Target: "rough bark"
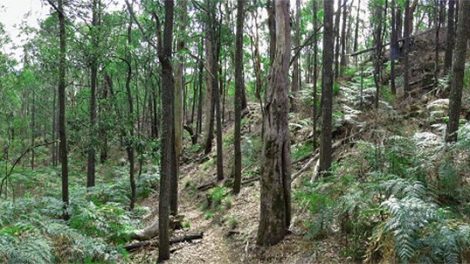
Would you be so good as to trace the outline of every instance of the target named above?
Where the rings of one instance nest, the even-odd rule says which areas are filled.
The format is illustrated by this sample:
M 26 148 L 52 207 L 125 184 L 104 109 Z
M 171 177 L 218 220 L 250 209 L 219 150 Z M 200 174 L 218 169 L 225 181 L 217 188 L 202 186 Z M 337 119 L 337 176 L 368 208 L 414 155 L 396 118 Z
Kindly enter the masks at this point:
M 165 15 L 163 36 L 159 36 L 158 45 L 159 50 L 158 55 L 161 66 L 162 96 L 161 95 L 162 115 L 161 155 L 161 173 L 160 188 L 159 211 L 159 253 L 158 260 L 163 261 L 169 259 L 170 255 L 169 242 L 170 233 L 169 235 L 170 197 L 171 185 L 172 179 L 175 175 L 174 166 L 175 162 L 174 127 L 174 85 L 172 64 L 171 60 L 172 52 L 173 30 L 174 6 L 174 1 L 168 0 L 164 2 Z
M 89 128 L 89 141 L 87 163 L 87 187 L 91 187 L 95 186 L 95 174 L 96 152 L 95 146 L 97 142 L 96 141 L 96 137 L 97 105 L 96 94 L 98 67 L 98 37 L 97 27 L 99 26 L 99 0 L 93 0 L 92 15 L 92 25 L 91 29 L 92 49 L 90 61 L 90 106 L 89 119 L 90 123 Z
M 318 32 L 315 32 L 313 42 L 313 148 L 316 149 L 317 145 L 317 132 L 318 108 L 318 94 L 317 90 L 318 74 Z M 318 26 L 318 14 L 317 16 L 318 10 L 318 0 L 313 0 L 313 27 L 315 30 Z
M 291 111 L 295 112 L 297 111 L 296 98 L 298 92 L 300 87 L 300 71 L 301 71 L 300 67 L 299 56 L 298 56 L 294 59 L 293 66 L 292 78 L 291 91 L 291 96 L 290 105 Z M 300 21 L 301 17 L 300 12 L 300 0 L 296 0 L 295 15 L 295 24 L 294 22 L 295 27 L 294 32 L 295 30 L 294 37 L 294 46 L 299 48 L 300 44 Z
M 390 85 L 392 94 L 396 95 L 395 73 L 395 59 L 398 57 L 399 49 L 398 43 L 397 28 L 396 22 L 397 18 L 396 14 L 397 12 L 396 4 L 396 0 L 392 0 L 391 3 L 391 35 L 390 56 L 390 63 L 391 67 L 390 72 Z
M 341 43 L 341 50 L 340 69 L 340 74 L 343 74 L 344 71 L 347 66 L 346 47 L 347 33 L 346 29 L 347 27 L 347 19 L 348 11 L 347 13 L 348 8 L 347 4 L 347 0 L 344 0 L 342 8 L 343 8 L 342 21 L 342 27 L 340 43 Z
M 454 25 L 455 2 L 455 1 L 456 0 L 448 0 L 448 9 L 447 20 L 448 18 L 447 24 L 447 28 L 446 47 L 445 56 L 444 69 L 446 73 L 450 70 L 452 65 L 452 61 L 455 38 Z
M 334 65 L 335 63 L 334 71 L 335 81 L 339 76 L 339 65 L 340 45 L 341 47 L 340 38 L 340 30 L 341 16 L 341 12 L 342 0 L 338 0 L 337 3 L 338 8 L 334 15 L 335 17 L 334 32 L 335 40 L 333 44 L 334 46 Z M 346 1 L 348 0 L 344 0 L 342 1 Z M 330 0 L 333 1 L 335 0 Z
M 289 0 L 280 0 L 275 2 L 276 42 L 276 46 L 273 64 L 271 68 L 265 108 L 265 112 L 263 120 L 265 129 L 263 137 L 262 165 L 261 170 L 261 199 L 260 220 L 257 238 L 257 244 L 262 245 L 272 245 L 277 243 L 283 239 L 287 232 L 290 222 L 291 213 L 290 194 L 291 161 L 290 154 L 290 145 L 288 125 L 288 75 L 291 47 L 289 6 Z
M 459 12 L 458 16 L 459 22 L 457 25 L 457 33 L 455 47 L 455 54 L 452 69 L 452 77 L 451 90 L 449 98 L 449 119 L 446 132 L 446 142 L 455 142 L 457 139 L 457 134 L 459 126 L 459 122 L 461 107 L 462 92 L 464 83 L 465 65 L 466 52 L 468 39 L 470 19 L 470 1 L 459 1 Z
M 65 84 L 66 72 L 66 42 L 65 19 L 63 4 L 63 0 L 58 0 L 57 10 L 59 19 L 59 39 L 60 43 L 59 54 L 59 73 L 58 96 L 59 109 L 58 120 L 59 148 L 59 153 L 61 165 L 62 193 L 62 199 L 64 206 L 63 216 L 66 221 L 69 217 L 68 212 L 69 201 L 68 170 L 67 138 L 66 135 L 65 108 L 66 94 L 65 95 L 66 82 Z
M 178 207 L 177 192 L 178 188 L 179 162 L 182 151 L 183 135 L 183 116 L 184 110 L 183 104 L 184 74 L 184 57 L 181 52 L 185 49 L 185 35 L 187 20 L 187 0 L 182 0 L 178 2 L 179 27 L 178 26 L 179 36 L 177 42 L 177 60 L 175 72 L 175 101 L 174 114 L 175 146 L 175 158 L 176 168 L 175 177 L 172 177 L 170 197 L 170 205 L 171 215 L 177 215 L 178 211 Z
M 323 52 L 322 91 L 322 125 L 320 145 L 320 165 L 319 172 L 324 174 L 328 172 L 331 166 L 332 160 L 332 106 L 334 71 L 333 73 L 334 46 L 333 12 L 333 1 L 324 1 L 324 21 Z
M 237 0 L 237 11 L 236 32 L 235 55 L 235 99 L 234 106 L 235 114 L 234 143 L 234 180 L 233 191 L 236 195 L 240 192 L 241 180 L 242 175 L 241 174 L 242 161 L 241 150 L 241 113 L 242 107 L 241 103 L 242 89 L 244 89 L 243 70 L 243 33 L 244 11 L 244 0 Z
M 410 30 L 410 24 L 412 24 L 411 20 L 412 21 L 410 9 L 410 5 L 409 0 L 405 0 L 405 7 L 404 28 L 404 48 L 403 46 L 404 54 L 404 90 L 405 94 L 410 92 L 410 87 L 409 83 L 410 73 L 409 52 L 410 46 L 410 40 L 409 38 L 411 33 Z

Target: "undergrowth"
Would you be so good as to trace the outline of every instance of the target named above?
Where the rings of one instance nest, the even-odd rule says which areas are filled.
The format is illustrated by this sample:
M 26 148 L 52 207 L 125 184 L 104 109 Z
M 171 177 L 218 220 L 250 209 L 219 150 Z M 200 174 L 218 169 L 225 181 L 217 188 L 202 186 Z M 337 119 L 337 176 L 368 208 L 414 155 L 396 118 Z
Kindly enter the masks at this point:
M 63 205 L 58 190 L 59 178 L 54 172 L 47 176 L 40 171 L 43 182 L 48 180 L 49 184 L 39 185 L 37 192 L 42 196 L 30 195 L 25 195 L 20 199 L 0 201 L 0 256 L 0 263 L 115 263 L 126 258 L 127 254 L 122 245 L 128 241 L 128 234 L 133 230 L 139 227 L 138 218 L 149 210 L 142 208 L 137 208 L 132 212 L 128 210 L 129 199 L 128 194 L 129 186 L 125 168 L 115 167 L 114 180 L 107 182 L 101 182 L 91 189 L 74 186 L 71 190 L 69 212 L 70 218 L 67 222 L 61 219 Z M 147 197 L 158 182 L 158 174 L 142 174 L 137 183 L 139 197 Z M 32 177 L 28 177 L 15 175 L 16 185 L 21 186 L 29 186 L 37 179 L 33 173 Z
M 459 132 L 459 139 L 457 143 L 445 146 L 445 151 L 439 152 L 421 148 L 410 138 L 399 136 L 391 136 L 382 144 L 378 145 L 363 141 L 356 144 L 355 151 L 335 165 L 331 177 L 322 178 L 312 183 L 306 183 L 295 195 L 295 200 L 308 210 L 309 216 L 305 221 L 308 238 L 317 239 L 336 234 L 344 238 L 343 254 L 354 259 L 370 263 L 376 263 L 384 260 L 401 263 L 460 263 L 468 259 L 470 248 L 470 213 L 469 206 L 470 202 L 469 187 L 465 180 L 469 178 L 470 164 L 470 126 L 466 125 Z M 433 152 L 443 154 L 431 156 Z M 443 145 L 434 147 L 442 149 Z

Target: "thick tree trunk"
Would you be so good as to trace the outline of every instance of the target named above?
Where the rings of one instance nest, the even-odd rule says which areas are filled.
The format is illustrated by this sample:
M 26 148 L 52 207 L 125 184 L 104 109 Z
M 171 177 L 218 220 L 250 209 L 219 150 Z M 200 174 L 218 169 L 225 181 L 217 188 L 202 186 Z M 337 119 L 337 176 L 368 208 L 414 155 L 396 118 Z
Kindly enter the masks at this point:
M 241 169 L 242 165 L 241 146 L 241 98 L 243 88 L 244 90 L 243 69 L 243 24 L 245 18 L 244 13 L 244 0 L 238 0 L 237 3 L 236 37 L 235 50 L 235 91 L 234 106 L 235 114 L 234 143 L 234 178 L 233 193 L 237 195 L 240 191 L 241 183 Z
M 451 69 L 454 45 L 454 40 L 455 36 L 454 29 L 454 18 L 455 4 L 455 0 L 448 0 L 448 13 L 447 20 L 448 18 L 447 27 L 447 35 L 446 40 L 447 38 L 446 46 L 444 68 L 446 74 Z
M 214 96 L 215 90 L 213 78 L 215 78 L 215 72 L 213 72 L 213 64 L 215 63 L 214 58 L 212 54 L 214 44 L 210 37 L 210 33 L 206 31 L 206 43 L 205 47 L 206 53 L 206 68 L 212 72 L 206 70 L 206 92 L 205 125 L 205 149 L 204 153 L 207 154 L 211 152 L 212 148 L 213 135 L 214 125 L 214 115 L 215 107 L 214 100 L 215 102 Z
M 459 126 L 459 121 L 462 101 L 462 93 L 464 82 L 465 66 L 465 62 L 468 38 L 470 19 L 470 1 L 459 1 L 459 11 L 458 16 L 459 22 L 457 25 L 457 33 L 455 47 L 455 54 L 452 69 L 452 77 L 451 90 L 449 98 L 450 101 L 449 106 L 449 119 L 446 132 L 446 142 L 453 142 L 457 141 L 457 134 Z
M 276 47 L 274 59 L 271 69 L 267 94 L 267 99 L 265 107 L 264 121 L 265 131 L 263 137 L 263 145 L 261 175 L 261 199 L 260 220 L 257 238 L 257 244 L 262 245 L 270 245 L 275 244 L 282 240 L 286 234 L 290 223 L 291 211 L 290 181 L 291 175 L 290 141 L 289 137 L 288 120 L 288 73 L 291 49 L 289 2 L 288 0 L 277 0 L 275 4 L 276 38 Z
M 325 174 L 329 171 L 332 161 L 332 104 L 333 90 L 334 74 L 333 70 L 334 48 L 333 10 L 333 1 L 324 1 L 324 25 L 323 48 L 322 95 L 322 125 L 320 147 L 320 163 L 319 172 Z
M 164 2 L 165 12 L 164 31 L 163 36 L 159 36 L 159 60 L 161 64 L 162 96 L 161 95 L 162 115 L 161 156 L 161 173 L 160 188 L 159 211 L 159 251 L 158 262 L 169 259 L 170 255 L 169 242 L 170 235 L 169 233 L 170 223 L 169 219 L 170 213 L 171 194 L 172 186 L 172 178 L 176 176 L 174 171 L 175 157 L 176 155 L 174 141 L 175 141 L 174 124 L 174 85 L 172 64 L 171 60 L 172 52 L 173 30 L 174 4 L 174 0 L 168 0 Z
M 177 53 L 178 55 L 175 72 L 175 107 L 174 111 L 175 135 L 175 149 L 176 157 L 175 163 L 178 165 L 182 151 L 183 137 L 183 114 L 184 110 L 183 103 L 184 75 L 184 57 L 182 53 L 185 48 L 185 35 L 187 20 L 187 0 L 180 0 L 178 3 L 178 11 L 180 24 L 178 29 L 179 35 L 177 42 Z M 171 215 L 177 215 L 178 211 L 178 203 L 177 198 L 179 167 L 180 166 L 176 166 L 177 169 L 175 173 L 176 176 L 172 178 L 170 200 L 170 205 Z

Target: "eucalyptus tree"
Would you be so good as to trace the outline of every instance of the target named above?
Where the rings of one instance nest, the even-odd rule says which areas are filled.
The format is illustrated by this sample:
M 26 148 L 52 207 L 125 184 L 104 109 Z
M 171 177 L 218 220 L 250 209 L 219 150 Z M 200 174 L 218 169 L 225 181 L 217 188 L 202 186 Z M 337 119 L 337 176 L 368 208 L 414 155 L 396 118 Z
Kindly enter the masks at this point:
M 159 209 L 159 251 L 158 260 L 163 261 L 170 258 L 169 239 L 169 230 L 170 224 L 169 220 L 171 199 L 171 194 L 173 178 L 176 177 L 176 159 L 174 121 L 174 90 L 175 86 L 173 77 L 172 56 L 173 29 L 174 19 L 174 1 L 168 0 L 164 2 L 165 17 L 163 27 L 163 36 L 159 32 L 158 41 L 158 57 L 161 64 L 162 98 L 161 96 L 163 123 L 161 139 L 161 175 L 160 186 Z
M 334 39 L 333 16 L 333 1 L 324 1 L 324 15 L 323 20 L 324 26 L 322 63 L 323 61 L 322 80 L 322 124 L 320 144 L 320 153 L 319 172 L 326 175 L 330 169 L 332 161 L 332 109 L 333 89 L 333 85 L 335 74 L 333 71 L 334 50 Z
M 459 10 L 458 17 L 457 32 L 452 69 L 452 76 L 451 89 L 449 99 L 450 99 L 449 106 L 449 119 L 446 132 L 446 142 L 453 142 L 457 141 L 457 134 L 459 126 L 460 115 L 462 100 L 462 93 L 464 84 L 465 70 L 465 60 L 467 52 L 468 34 L 470 33 L 468 25 L 470 24 L 470 1 L 459 1 Z
M 290 144 L 288 124 L 288 94 L 289 86 L 288 73 L 291 49 L 291 41 L 290 30 L 291 32 L 289 9 L 289 0 L 279 0 L 274 2 L 274 9 L 276 29 L 275 34 L 275 51 L 271 68 L 263 120 L 264 126 L 261 175 L 261 198 L 260 219 L 257 237 L 257 244 L 262 245 L 272 245 L 277 243 L 282 240 L 287 233 L 291 217 L 291 191 L 290 187 L 291 175 L 291 167 Z

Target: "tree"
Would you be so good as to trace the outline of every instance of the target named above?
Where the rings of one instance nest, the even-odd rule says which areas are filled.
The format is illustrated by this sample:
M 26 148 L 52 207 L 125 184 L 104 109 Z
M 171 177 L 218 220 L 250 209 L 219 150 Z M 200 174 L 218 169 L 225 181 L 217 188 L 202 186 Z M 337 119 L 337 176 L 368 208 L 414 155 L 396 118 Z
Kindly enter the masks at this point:
M 241 180 L 241 169 L 242 165 L 241 146 L 241 124 L 242 96 L 242 90 L 244 89 L 243 70 L 243 24 L 245 18 L 244 11 L 244 0 L 238 0 L 237 3 L 236 35 L 235 54 L 235 93 L 234 102 L 235 114 L 234 145 L 234 180 L 233 191 L 236 195 L 240 192 Z
M 459 22 L 457 25 L 457 33 L 454 54 L 454 59 L 452 67 L 452 78 L 451 89 L 449 99 L 449 119 L 446 132 L 446 142 L 455 142 L 457 139 L 457 134 L 460 116 L 462 92 L 464 83 L 465 65 L 466 52 L 469 32 L 468 27 L 470 23 L 470 1 L 459 1 L 459 11 L 458 16 Z
M 347 38 L 347 23 L 348 11 L 347 0 L 344 0 L 343 4 L 342 25 L 341 35 L 340 39 L 341 47 L 340 70 L 339 73 L 342 74 L 347 66 L 346 48 Z
M 334 74 L 333 70 L 334 48 L 333 10 L 333 1 L 324 1 L 324 15 L 323 52 L 322 91 L 322 125 L 320 145 L 320 157 L 319 172 L 325 174 L 329 171 L 332 161 L 332 110 L 333 88 Z
M 448 0 L 448 12 L 447 16 L 448 20 L 447 25 L 446 49 L 445 53 L 444 70 L 447 73 L 450 69 L 452 65 L 452 58 L 454 46 L 454 40 L 455 36 L 454 31 L 454 22 L 455 24 L 454 18 L 455 4 L 456 0 Z
M 174 0 L 167 0 L 164 3 L 165 16 L 163 37 L 159 33 L 158 40 L 158 55 L 161 66 L 162 96 L 161 98 L 162 108 L 162 121 L 161 150 L 161 174 L 160 187 L 159 210 L 159 253 L 158 260 L 163 261 L 169 259 L 170 255 L 169 244 L 169 233 L 170 195 L 172 178 L 175 177 L 175 154 L 176 156 L 174 141 L 175 143 L 174 124 L 174 85 L 172 64 L 171 60 L 172 54 L 173 30 L 174 4 Z
M 335 42 L 337 42 L 332 44 L 335 45 L 334 55 L 334 59 L 335 67 L 334 66 L 335 81 L 339 76 L 340 72 L 339 68 L 340 66 L 339 62 L 340 48 L 341 44 L 340 43 L 340 31 L 341 15 L 341 11 L 342 1 L 343 3 L 348 0 L 338 0 L 337 3 L 337 10 L 335 14 L 335 22 L 334 26 Z M 333 1 L 335 0 L 330 0 Z
M 315 150 L 317 146 L 317 132 L 318 106 L 317 82 L 318 80 L 318 42 L 318 33 L 314 31 L 313 48 L 313 146 Z M 315 31 L 318 26 L 318 0 L 313 0 L 313 28 Z
M 292 81 L 291 88 L 292 97 L 291 99 L 291 103 L 290 107 L 293 112 L 297 111 L 296 100 L 296 95 L 299 90 L 301 81 L 300 78 L 300 71 L 301 71 L 300 67 L 299 56 L 296 56 L 293 63 Z M 294 26 L 295 24 L 294 42 L 294 46 L 299 48 L 300 44 L 300 23 L 301 17 L 300 12 L 301 14 L 300 0 L 296 0 L 295 13 L 295 21 Z
M 175 162 L 177 166 L 176 176 L 172 178 L 171 203 L 171 214 L 176 215 L 178 210 L 177 193 L 178 188 L 179 162 L 182 151 L 183 131 L 183 101 L 184 79 L 184 57 L 182 53 L 185 48 L 185 35 L 187 20 L 187 0 L 183 0 L 178 2 L 179 3 L 178 10 L 180 24 L 178 29 L 179 33 L 177 43 L 177 48 L 178 58 L 175 71 L 175 107 L 174 111 L 175 123 L 175 144 L 176 158 Z
M 397 22 L 396 24 L 397 17 L 397 13 L 396 0 L 392 0 L 391 3 L 391 33 L 390 38 L 391 36 L 390 51 L 390 63 L 391 67 L 390 72 L 390 85 L 392 94 L 396 94 L 395 73 L 395 60 L 398 56 L 399 50 L 398 38 L 397 29 Z
M 374 11 L 375 13 L 373 19 L 375 25 L 374 34 L 375 47 L 375 51 L 374 58 L 375 56 L 374 65 L 374 79 L 376 87 L 375 108 L 378 109 L 379 105 L 380 90 L 381 82 L 381 76 L 382 54 L 382 26 L 383 8 L 381 3 L 375 3 Z
M 89 139 L 89 144 L 87 166 L 87 187 L 93 187 L 95 184 L 95 172 L 96 152 L 95 148 L 96 142 L 96 133 L 97 103 L 96 96 L 98 65 L 98 57 L 97 59 L 99 36 L 98 32 L 99 22 L 99 18 L 100 0 L 93 0 L 92 13 L 91 37 L 92 39 L 92 48 L 90 62 L 90 83 L 91 81 L 90 90 L 90 116 Z
M 412 23 L 412 20 L 409 0 L 405 0 L 405 7 L 404 28 L 404 48 L 403 46 L 404 54 L 404 92 L 409 94 L 410 90 L 410 84 L 409 80 L 410 72 L 409 53 L 410 45 L 410 35 L 411 33 L 410 28 L 412 28 L 412 25 L 410 26 Z
M 58 102 L 59 106 L 58 123 L 59 145 L 59 157 L 61 165 L 61 171 L 63 212 L 63 217 L 66 221 L 69 217 L 68 211 L 69 203 L 69 194 L 68 171 L 67 139 L 66 133 L 65 110 L 66 95 L 65 92 L 66 85 L 65 81 L 66 77 L 66 39 L 65 16 L 63 4 L 63 0 L 58 0 L 57 6 L 50 0 L 47 2 L 56 10 L 59 20 L 59 47 L 58 80 Z
M 289 4 L 289 0 L 274 1 L 276 30 L 276 42 L 274 59 L 271 68 L 263 120 L 265 129 L 263 137 L 262 165 L 261 170 L 261 200 L 260 219 L 257 237 L 257 244 L 262 245 L 272 245 L 277 243 L 283 239 L 287 232 L 290 223 L 291 211 L 291 206 L 290 202 L 291 198 L 290 189 L 291 165 L 289 132 L 288 125 L 288 74 L 291 46 Z

